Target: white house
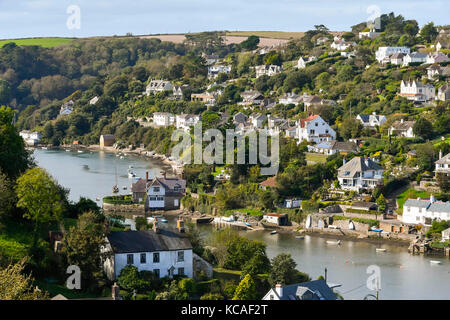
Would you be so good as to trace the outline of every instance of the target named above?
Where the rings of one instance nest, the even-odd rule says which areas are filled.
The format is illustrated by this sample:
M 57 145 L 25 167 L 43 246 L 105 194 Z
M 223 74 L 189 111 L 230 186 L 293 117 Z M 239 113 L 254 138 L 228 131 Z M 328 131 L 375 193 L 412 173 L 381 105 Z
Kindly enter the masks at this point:
M 175 118 L 173 114 L 172 113 L 160 112 L 155 112 L 153 115 L 153 123 L 157 126 L 162 126 L 164 127 L 172 125 L 175 123 Z
M 128 265 L 133 265 L 140 271 L 151 271 L 156 278 L 160 278 L 167 277 L 171 278 L 175 275 L 183 275 L 192 278 L 194 273 L 193 262 L 193 255 L 192 246 L 188 238 L 178 230 L 167 230 L 159 228 L 157 220 L 155 221 L 153 230 L 129 231 L 118 231 L 109 233 L 106 238 L 106 245 L 101 248 L 102 252 L 108 255 L 103 264 L 104 269 L 107 276 L 110 280 L 116 280 L 120 274 L 121 270 Z
M 442 151 L 441 150 L 439 154 L 439 158 L 435 163 L 435 172 L 436 174 L 440 173 L 450 176 L 450 153 L 449 153 L 443 157 L 442 155 Z
M 360 189 L 373 189 L 379 185 L 383 184 L 383 168 L 372 160 L 367 157 L 355 157 L 347 163 L 344 159 L 344 164 L 338 170 L 338 178 L 340 185 L 342 189 L 358 191 L 358 193 Z
M 216 105 L 218 97 L 219 97 L 220 93 L 219 91 L 217 92 L 207 92 L 195 94 L 191 94 L 191 101 L 200 102 L 205 103 L 206 106 L 212 106 Z
M 309 142 L 313 142 L 318 143 L 323 141 L 334 140 L 336 139 L 336 132 L 318 115 L 312 115 L 308 117 L 299 121 L 298 126 L 297 134 L 298 144 L 305 140 Z
M 148 180 L 147 186 L 147 190 L 146 209 L 151 210 L 175 210 L 180 208 L 181 198 L 185 195 L 186 189 L 186 181 L 182 179 L 176 178 L 168 178 L 164 175 L 161 179 L 157 177 L 151 180 Z
M 188 132 L 189 131 L 191 127 L 195 126 L 200 120 L 200 115 L 188 114 L 183 114 L 179 115 L 176 115 L 176 128 L 179 129 L 183 130 Z
M 395 53 L 399 53 L 408 54 L 410 53 L 410 49 L 406 47 L 379 47 L 375 55 L 376 59 L 380 64 L 384 60 L 390 56 Z
M 287 285 L 276 284 L 275 288 L 270 289 L 263 298 L 262 300 L 338 300 L 338 298 L 332 289 L 341 286 L 339 285 L 328 285 L 325 280 L 316 280 L 312 281 L 295 284 Z
M 68 115 L 72 113 L 74 108 L 74 102 L 71 100 L 62 105 L 60 109 L 60 115 Z
M 426 62 L 427 54 L 423 53 L 416 52 L 412 52 L 412 53 L 407 54 L 403 57 L 403 61 L 402 66 L 407 66 L 411 63 L 424 63 Z
M 288 217 L 287 214 L 281 214 L 269 213 L 271 214 L 267 214 L 263 215 L 263 219 L 267 221 L 265 222 L 272 223 L 278 225 L 287 225 L 288 221 Z
M 297 63 L 297 68 L 300 69 L 305 68 L 307 64 L 317 59 L 316 57 L 312 56 L 313 57 L 306 58 L 300 57 Z
M 435 95 L 435 89 L 433 85 L 429 84 L 424 84 L 420 82 L 415 80 L 411 81 L 406 81 L 402 80 L 401 83 L 399 96 L 405 97 L 406 99 L 419 102 L 425 102 L 434 99 Z
M 19 133 L 19 134 L 23 139 L 27 145 L 33 146 L 39 143 L 40 139 L 42 138 L 42 134 L 38 132 L 33 132 L 26 130 L 24 130 Z
M 426 63 L 428 64 L 432 64 L 437 63 L 446 62 L 450 61 L 450 60 L 448 57 L 448 56 L 441 52 L 432 52 L 428 54 L 426 58 Z
M 214 65 L 208 67 L 208 77 L 210 78 L 214 78 L 218 76 L 218 74 L 222 73 L 229 74 L 231 71 L 231 66 L 221 65 Z
M 342 39 L 337 39 L 331 44 L 331 48 L 335 49 L 339 51 L 343 51 L 347 49 L 352 46 L 356 46 L 356 42 L 348 41 L 346 41 Z
M 243 99 L 244 100 L 238 104 L 240 105 L 246 105 L 261 104 L 264 100 L 264 95 L 262 95 L 259 91 L 251 90 L 249 91 L 245 91 L 240 94 Z
M 374 39 L 378 37 L 381 33 L 380 32 L 376 32 L 375 29 L 371 29 L 370 31 L 365 31 L 359 32 L 359 39 Z
M 324 141 L 319 143 L 315 145 L 308 145 L 308 151 L 310 152 L 317 153 L 321 153 L 327 155 L 332 155 L 338 153 L 353 153 L 358 152 L 359 148 L 358 147 L 355 143 L 349 142 L 342 142 L 333 140 L 331 141 Z
M 413 131 L 413 127 L 415 123 L 415 121 L 404 121 L 404 119 L 399 120 L 401 121 L 395 121 L 388 130 L 389 135 L 394 135 L 401 136 L 409 138 L 414 138 L 415 136 L 414 132 Z
M 438 92 L 436 98 L 438 100 L 442 101 L 446 101 L 450 99 L 450 87 L 449 83 L 447 83 L 438 88 Z
M 361 114 L 357 115 L 356 119 L 360 121 L 363 125 L 365 127 L 371 127 L 380 126 L 384 124 L 387 120 L 385 116 L 383 115 L 377 115 L 374 111 L 372 114 L 368 115 Z
M 145 93 L 147 95 L 151 95 L 149 94 L 153 93 L 168 91 L 173 91 L 173 86 L 171 82 L 170 81 L 160 80 L 151 80 L 149 84 L 147 85 Z
M 442 236 L 442 241 L 449 241 L 450 239 L 450 228 L 446 229 L 441 232 Z
M 403 209 L 402 222 L 407 223 L 416 224 L 431 225 L 433 220 L 441 221 L 446 220 L 450 220 L 450 202 L 443 202 L 435 200 L 434 196 L 431 196 L 430 199 L 409 199 L 404 202 Z
M 391 64 L 396 65 L 401 65 L 403 64 L 403 60 L 405 56 L 403 53 L 399 52 L 398 52 L 396 53 L 395 53 L 390 56 L 389 55 L 390 62 Z
M 281 72 L 282 71 L 282 67 L 277 65 L 261 65 L 255 67 L 256 77 L 257 78 L 258 78 L 263 75 L 271 76 Z
M 450 74 L 450 68 L 449 66 L 441 67 L 441 66 L 437 64 L 434 64 L 427 68 L 427 78 L 431 80 L 434 80 L 434 77 L 437 76 L 449 76 Z
M 254 128 L 262 129 L 264 126 L 265 121 L 267 121 L 267 116 L 263 114 L 258 113 L 250 115 L 249 120 Z
M 303 96 L 295 94 L 296 93 L 287 93 L 285 94 L 279 98 L 279 103 L 284 105 L 293 104 L 297 106 L 299 104 L 303 102 L 304 98 Z

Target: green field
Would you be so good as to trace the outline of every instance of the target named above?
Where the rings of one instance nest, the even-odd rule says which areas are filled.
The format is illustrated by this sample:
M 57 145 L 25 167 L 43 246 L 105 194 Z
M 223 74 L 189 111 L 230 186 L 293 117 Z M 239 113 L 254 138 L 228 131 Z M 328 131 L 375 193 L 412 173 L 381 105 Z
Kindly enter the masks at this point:
M 398 210 L 400 212 L 402 212 L 403 208 L 403 206 L 406 200 L 412 198 L 410 199 L 424 198 L 428 198 L 430 195 L 430 193 L 423 191 L 418 191 L 413 189 L 409 189 L 397 196 Z
M 6 44 L 12 42 L 17 44 L 18 45 L 28 45 L 26 46 L 36 45 L 48 48 L 56 47 L 57 46 L 71 42 L 74 39 L 70 38 L 29 38 L 25 39 L 18 39 L 0 40 L 0 47 L 2 47 Z
M 298 39 L 303 37 L 304 33 L 305 32 L 289 32 L 269 31 L 237 31 L 233 32 L 227 32 L 226 35 L 231 36 L 240 36 L 247 37 L 253 35 L 257 36 L 261 38 L 283 39 L 287 40 L 292 39 Z
M 314 153 L 306 153 L 306 158 L 307 162 L 318 163 L 325 163 L 328 156 L 326 155 Z

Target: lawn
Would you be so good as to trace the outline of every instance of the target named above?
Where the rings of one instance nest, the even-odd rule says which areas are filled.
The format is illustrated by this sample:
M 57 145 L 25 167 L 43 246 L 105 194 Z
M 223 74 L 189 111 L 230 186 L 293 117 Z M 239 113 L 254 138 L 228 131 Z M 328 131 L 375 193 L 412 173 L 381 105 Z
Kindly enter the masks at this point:
M 328 156 L 327 155 L 312 153 L 306 153 L 306 159 L 307 163 L 311 163 L 309 162 L 316 163 L 325 163 Z
M 33 239 L 32 231 L 31 226 L 22 222 L 7 221 L 1 230 L 0 235 L 0 252 L 8 258 L 14 261 L 20 260 L 22 258 L 27 255 L 28 250 L 32 243 Z
M 255 217 L 263 215 L 263 214 L 260 210 L 247 208 L 242 208 L 238 209 L 234 209 L 226 210 L 225 212 L 225 216 L 229 216 L 235 213 L 236 212 L 246 213 L 250 216 L 255 216 Z
M 413 189 L 409 189 L 397 196 L 398 210 L 398 211 L 402 212 L 405 201 L 410 198 L 412 199 L 423 198 L 428 198 L 431 194 L 425 191 L 418 191 Z
M 44 47 L 49 48 L 55 47 L 63 44 L 71 42 L 73 39 L 69 38 L 28 38 L 26 39 L 16 39 L 0 40 L 0 48 L 4 46 L 5 44 L 13 42 L 17 44 L 18 45 L 28 45 L 26 46 L 36 45 Z

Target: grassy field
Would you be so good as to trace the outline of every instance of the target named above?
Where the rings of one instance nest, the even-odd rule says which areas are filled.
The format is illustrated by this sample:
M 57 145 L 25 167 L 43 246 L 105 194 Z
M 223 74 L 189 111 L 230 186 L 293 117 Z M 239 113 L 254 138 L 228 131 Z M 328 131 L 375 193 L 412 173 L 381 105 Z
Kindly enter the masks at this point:
M 328 156 L 326 155 L 314 153 L 306 153 L 306 159 L 308 163 L 325 163 Z
M 242 209 L 234 209 L 226 210 L 225 212 L 225 216 L 229 216 L 235 213 L 235 212 L 239 212 L 246 213 L 250 216 L 256 216 L 254 217 L 260 216 L 263 214 L 260 210 L 254 209 L 244 208 L 240 208 Z
M 63 44 L 71 42 L 73 39 L 69 38 L 29 38 L 25 39 L 18 39 L 0 40 L 0 47 L 3 47 L 5 44 L 13 42 L 17 44 L 18 45 L 26 45 L 30 46 L 32 45 L 36 45 L 44 47 L 49 48 L 55 47 Z
M 269 31 L 237 31 L 233 32 L 227 32 L 226 35 L 229 36 L 240 36 L 247 37 L 253 35 L 263 38 L 284 39 L 284 40 L 297 39 L 303 37 L 304 33 L 305 32 L 289 32 Z
M 423 198 L 428 198 L 430 195 L 430 193 L 423 191 L 418 191 L 413 189 L 409 189 L 397 196 L 398 207 L 398 211 L 402 211 L 403 210 L 403 206 L 406 200 L 410 198 L 412 198 L 417 199 L 418 197 Z

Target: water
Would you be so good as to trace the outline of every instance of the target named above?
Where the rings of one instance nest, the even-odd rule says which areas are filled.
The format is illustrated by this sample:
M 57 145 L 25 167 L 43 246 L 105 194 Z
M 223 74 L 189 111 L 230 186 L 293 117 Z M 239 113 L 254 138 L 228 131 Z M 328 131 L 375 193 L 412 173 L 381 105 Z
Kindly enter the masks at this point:
M 380 299 L 450 299 L 450 259 L 442 257 L 435 257 L 413 256 L 407 252 L 407 248 L 386 244 L 378 245 L 366 242 L 343 240 L 341 246 L 326 244 L 327 239 L 316 236 L 306 236 L 304 240 L 296 239 L 294 234 L 278 234 L 272 235 L 267 231 L 241 232 L 251 239 L 264 241 L 267 245 L 267 253 L 270 259 L 280 253 L 290 253 L 295 261 L 299 270 L 307 273 L 314 279 L 324 274 L 324 269 L 328 268 L 328 282 L 343 285 L 336 290 L 346 299 L 363 299 L 366 295 L 376 293 L 367 289 L 366 282 L 370 274 L 367 274 L 367 267 L 373 265 L 379 266 L 381 273 L 381 284 Z M 119 185 L 122 193 L 129 193 L 131 181 L 127 177 L 127 170 L 129 165 L 134 166 L 134 171 L 138 176 L 145 177 L 145 171 L 149 171 L 150 177 L 159 174 L 162 168 L 160 163 L 154 162 L 131 156 L 120 159 L 113 154 L 101 153 L 79 153 L 45 150 L 35 150 L 35 157 L 39 165 L 45 168 L 64 186 L 71 189 L 70 198 L 77 201 L 81 195 L 95 200 L 97 196 L 111 195 L 111 187 L 115 184 L 115 167 L 117 167 Z M 213 231 L 213 227 L 203 224 L 201 231 L 206 239 Z M 431 265 L 430 260 L 442 260 L 442 265 Z M 375 252 L 378 247 L 386 248 L 387 252 Z M 122 186 L 128 186 L 128 190 L 122 190 Z
M 120 189 L 119 194 L 127 194 L 131 193 L 131 184 L 137 180 L 133 179 L 129 179 L 127 170 L 129 166 L 133 166 L 132 170 L 138 177 L 145 178 L 146 171 L 150 172 L 148 177 L 161 176 L 160 172 L 163 170 L 169 171 L 170 167 L 157 161 L 145 159 L 140 157 L 131 155 L 121 158 L 112 153 L 98 152 L 86 152 L 80 153 L 71 151 L 69 152 L 62 150 L 49 150 L 35 149 L 34 153 L 34 157 L 38 165 L 44 168 L 63 186 L 70 189 L 69 199 L 75 201 L 79 200 L 80 196 L 89 198 L 96 202 L 97 196 L 100 200 L 105 196 L 112 195 L 112 188 L 116 183 L 116 167 L 117 169 L 117 182 Z M 122 188 L 127 187 L 126 191 Z

